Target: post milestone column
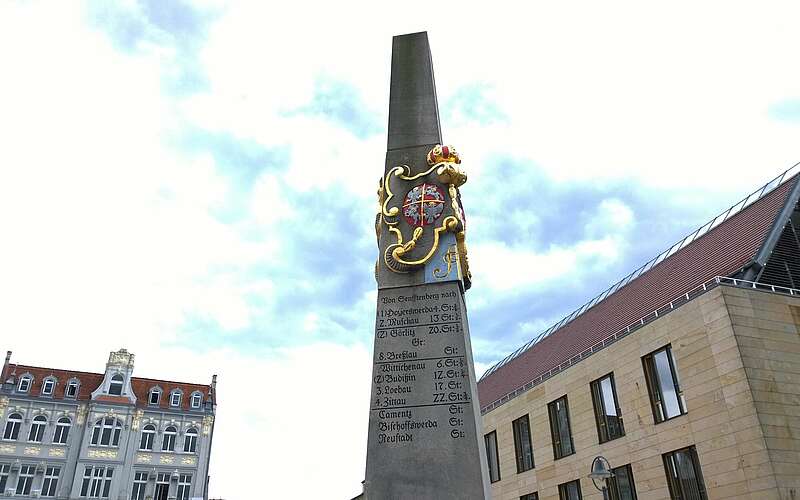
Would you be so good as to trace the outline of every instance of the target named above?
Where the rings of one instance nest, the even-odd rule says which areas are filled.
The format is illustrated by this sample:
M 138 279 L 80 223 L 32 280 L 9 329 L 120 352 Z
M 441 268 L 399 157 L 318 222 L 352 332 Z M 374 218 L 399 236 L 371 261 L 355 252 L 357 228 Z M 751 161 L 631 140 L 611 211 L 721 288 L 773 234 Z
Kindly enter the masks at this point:
M 450 146 L 442 145 L 437 101 L 429 46 L 426 32 L 393 37 L 388 140 L 385 170 L 378 189 L 379 205 L 376 223 L 379 251 L 376 267 L 378 290 L 365 490 L 367 500 L 397 500 L 489 499 L 490 495 L 471 347 L 463 293 L 471 285 L 465 245 L 465 216 L 458 189 L 466 180 L 458 153 Z

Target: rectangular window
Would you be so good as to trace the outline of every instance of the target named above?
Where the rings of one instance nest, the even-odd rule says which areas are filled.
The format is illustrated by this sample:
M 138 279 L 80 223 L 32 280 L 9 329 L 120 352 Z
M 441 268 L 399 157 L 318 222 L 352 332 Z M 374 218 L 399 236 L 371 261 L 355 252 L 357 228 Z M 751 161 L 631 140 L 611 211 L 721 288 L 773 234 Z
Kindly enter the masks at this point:
M 168 500 L 168 496 L 170 475 L 169 473 L 158 473 L 156 481 L 155 495 L 153 500 Z
M 41 493 L 41 497 L 55 497 L 57 493 L 57 488 L 60 471 L 60 467 L 55 467 L 47 466 L 45 473 Z
M 85 467 L 80 496 L 86 498 L 108 498 L 110 493 L 110 489 L 113 476 L 113 468 L 107 467 L 90 467 Z
M 66 395 L 67 398 L 74 398 L 77 396 L 77 392 L 78 386 L 77 382 L 72 381 L 68 383 L 65 395 Z
M 624 428 L 621 413 L 618 402 L 616 392 L 613 374 L 612 373 L 590 383 L 590 387 L 592 395 L 597 427 L 598 431 L 599 443 L 603 443 L 624 436 Z
M 52 395 L 55 383 L 53 379 L 48 379 L 44 381 L 42 389 L 42 394 L 45 395 Z
M 613 477 L 608 480 L 609 500 L 635 500 L 637 499 L 631 467 L 629 463 L 628 465 L 623 466 L 612 469 Z
M 673 357 L 671 351 L 671 345 L 667 346 L 645 356 L 642 359 L 655 422 L 659 423 L 686 413 L 684 396 L 681 390 Z
M 496 431 L 494 431 L 484 436 L 485 440 L 486 451 L 490 480 L 493 483 L 500 480 L 499 459 L 498 455 L 497 438 Z
M 189 496 L 191 484 L 192 476 L 189 474 L 180 474 L 178 483 L 177 496 L 177 500 L 189 500 Z
M 181 394 L 176 392 L 171 394 L 171 406 L 176 407 L 180 405 L 181 395 Z
M 158 405 L 160 400 L 160 392 L 156 391 L 151 391 L 149 401 L 150 405 Z
M 517 472 L 520 473 L 534 468 L 533 452 L 532 448 L 530 431 L 529 418 L 527 414 L 511 422 L 514 436 Z
M 133 485 L 131 497 L 131 500 L 145 500 L 145 493 L 147 482 L 148 475 L 147 472 L 135 472 Z
M 29 495 L 31 490 L 33 479 L 35 472 L 35 466 L 31 465 L 22 465 L 20 469 L 15 492 L 18 495 Z
M 573 481 L 561 484 L 558 486 L 559 496 L 559 500 L 582 500 L 582 496 L 581 492 L 580 483 L 578 479 Z
M 18 389 L 19 392 L 27 392 L 30 388 L 31 382 L 31 378 L 29 377 L 22 377 L 19 382 Z
M 695 447 L 692 446 L 687 448 L 674 451 L 663 455 L 663 460 L 671 497 L 674 500 L 707 500 L 706 492 Z
M 0 464 L 0 494 L 4 494 L 6 492 L 6 488 L 10 471 L 10 464 Z
M 201 394 L 193 394 L 191 398 L 191 407 L 194 409 L 200 408 L 201 404 L 201 398 L 202 398 Z
M 520 496 L 520 500 L 538 500 L 538 494 L 539 493 L 535 492 L 534 493 L 530 493 L 525 495 Z
M 554 459 L 559 459 L 574 453 L 574 444 L 572 439 L 571 432 L 567 397 L 566 395 L 548 404 L 549 415 L 554 455 Z

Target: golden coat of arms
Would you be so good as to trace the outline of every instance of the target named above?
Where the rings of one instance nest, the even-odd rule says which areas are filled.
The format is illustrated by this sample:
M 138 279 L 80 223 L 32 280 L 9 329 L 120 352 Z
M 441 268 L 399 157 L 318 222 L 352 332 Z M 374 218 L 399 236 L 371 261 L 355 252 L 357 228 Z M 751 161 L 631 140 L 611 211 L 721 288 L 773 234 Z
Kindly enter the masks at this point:
M 458 189 L 468 178 L 460 166 L 461 158 L 452 146 L 437 145 L 428 152 L 426 169 L 416 173 L 412 167 L 404 164 L 390 169 L 380 182 L 378 191 L 379 207 L 376 219 L 376 232 L 381 253 L 378 264 L 383 263 L 393 273 L 410 273 L 425 269 L 425 282 L 462 280 L 465 288 L 469 288 L 471 276 L 469 270 L 465 240 L 465 217 Z M 387 236 L 389 241 L 380 241 Z

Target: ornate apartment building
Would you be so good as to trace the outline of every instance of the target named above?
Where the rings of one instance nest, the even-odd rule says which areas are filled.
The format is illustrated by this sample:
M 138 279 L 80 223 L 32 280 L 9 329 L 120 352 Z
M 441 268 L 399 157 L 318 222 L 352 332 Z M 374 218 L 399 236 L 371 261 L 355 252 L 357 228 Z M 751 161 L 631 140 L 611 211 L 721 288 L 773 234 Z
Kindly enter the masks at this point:
M 150 500 L 207 499 L 208 471 L 216 405 L 216 375 L 210 384 L 194 384 L 133 377 L 134 355 L 124 349 L 110 354 L 104 374 L 47 368 L 11 363 L 11 352 L 7 353 L 0 380 L 0 497 L 29 498 Z
M 795 500 L 800 497 L 800 205 L 800 176 L 793 167 L 626 277 L 488 370 L 478 383 L 493 496 L 496 500 L 526 500 L 603 498 L 590 476 L 595 457 L 605 457 L 613 475 L 605 484 L 611 500 L 658 499 L 700 500 L 722 498 Z

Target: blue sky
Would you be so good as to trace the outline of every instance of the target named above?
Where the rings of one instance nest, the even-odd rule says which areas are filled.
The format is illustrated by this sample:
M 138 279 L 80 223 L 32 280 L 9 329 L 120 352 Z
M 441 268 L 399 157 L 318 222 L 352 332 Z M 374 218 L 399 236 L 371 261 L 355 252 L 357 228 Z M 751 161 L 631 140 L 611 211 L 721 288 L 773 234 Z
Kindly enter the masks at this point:
M 294 2 L 276 8 L 263 2 L 11 2 L 0 5 L 0 110 L 0 225 L 4 232 L 0 327 L 18 362 L 100 371 L 108 351 L 124 346 L 137 354 L 138 375 L 203 382 L 220 374 L 220 405 L 214 455 L 242 460 L 214 460 L 210 494 L 228 499 L 248 498 L 243 479 L 270 470 L 271 496 L 286 498 L 346 497 L 356 493 L 363 475 L 375 291 L 373 275 L 375 185 L 384 165 L 391 35 L 427 29 L 432 47 L 444 138 L 462 153 L 470 181 L 461 190 L 470 222 L 468 240 L 475 285 L 467 294 L 476 363 L 481 371 L 624 275 L 800 159 L 800 69 L 795 63 L 797 5 L 770 2 L 756 12 L 734 2 L 645 7 L 639 3 L 497 5 L 479 10 L 463 5 L 323 3 Z M 296 491 L 296 484 L 326 484 L 325 491 Z

